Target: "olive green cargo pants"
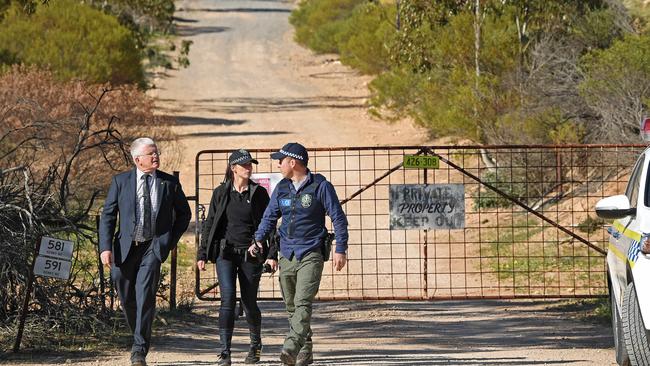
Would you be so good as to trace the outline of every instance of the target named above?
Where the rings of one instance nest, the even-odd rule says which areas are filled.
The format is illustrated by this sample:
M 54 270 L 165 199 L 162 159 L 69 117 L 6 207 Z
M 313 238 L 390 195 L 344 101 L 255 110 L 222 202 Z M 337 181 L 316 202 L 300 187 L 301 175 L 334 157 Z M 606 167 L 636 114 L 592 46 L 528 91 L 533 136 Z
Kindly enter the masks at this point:
M 289 317 L 290 329 L 285 339 L 283 348 L 295 356 L 301 350 L 311 352 L 311 329 L 310 325 L 312 313 L 312 303 L 319 289 L 324 264 L 322 254 L 317 251 L 309 253 L 299 261 L 295 256 L 290 260 L 280 255 L 279 261 L 280 271 L 280 283 L 282 294 Z

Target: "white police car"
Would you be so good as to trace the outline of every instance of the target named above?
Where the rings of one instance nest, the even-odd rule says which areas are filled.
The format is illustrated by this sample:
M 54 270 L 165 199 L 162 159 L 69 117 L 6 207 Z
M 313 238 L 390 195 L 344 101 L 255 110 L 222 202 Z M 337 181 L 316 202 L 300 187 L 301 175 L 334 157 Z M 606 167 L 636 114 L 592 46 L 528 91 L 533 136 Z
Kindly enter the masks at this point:
M 611 196 L 600 200 L 596 205 L 596 212 L 599 217 L 607 219 L 615 219 L 612 226 L 608 229 L 610 236 L 607 257 L 608 278 L 616 358 L 619 365 L 650 365 L 650 256 L 641 251 L 647 243 L 649 253 L 650 251 L 650 180 L 648 173 L 650 164 L 650 149 L 646 149 L 639 157 L 632 172 L 624 195 Z

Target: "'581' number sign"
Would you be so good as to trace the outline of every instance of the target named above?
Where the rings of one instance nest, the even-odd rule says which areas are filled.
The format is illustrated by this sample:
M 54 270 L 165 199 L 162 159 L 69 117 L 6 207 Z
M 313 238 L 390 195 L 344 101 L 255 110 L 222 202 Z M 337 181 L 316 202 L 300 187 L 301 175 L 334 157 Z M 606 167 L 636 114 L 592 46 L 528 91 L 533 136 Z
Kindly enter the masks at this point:
M 72 256 L 74 244 L 70 241 L 59 239 L 47 237 L 42 237 L 40 246 L 39 255 L 47 256 L 66 260 L 70 260 Z

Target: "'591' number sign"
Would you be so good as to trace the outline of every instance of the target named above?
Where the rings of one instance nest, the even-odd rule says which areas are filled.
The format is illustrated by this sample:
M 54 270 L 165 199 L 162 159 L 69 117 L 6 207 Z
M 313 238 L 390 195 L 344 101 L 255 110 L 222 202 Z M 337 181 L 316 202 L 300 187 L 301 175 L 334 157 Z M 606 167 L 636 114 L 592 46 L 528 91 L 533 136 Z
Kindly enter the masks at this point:
M 66 280 L 69 278 L 71 266 L 71 262 L 64 260 L 42 256 L 38 256 L 35 263 L 34 272 L 37 275 L 48 277 L 52 277 Z

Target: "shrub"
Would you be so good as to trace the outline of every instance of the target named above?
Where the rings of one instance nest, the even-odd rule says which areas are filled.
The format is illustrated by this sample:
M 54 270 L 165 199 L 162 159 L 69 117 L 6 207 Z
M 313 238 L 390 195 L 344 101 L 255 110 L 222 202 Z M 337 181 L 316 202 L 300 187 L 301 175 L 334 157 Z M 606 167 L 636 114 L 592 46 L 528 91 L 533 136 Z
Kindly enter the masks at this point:
M 388 43 L 395 35 L 397 29 L 386 19 L 395 17 L 394 7 L 388 7 L 374 3 L 365 3 L 357 6 L 350 17 L 346 20 L 343 28 L 338 35 L 337 42 L 341 57 L 341 61 L 367 74 L 377 74 L 388 69 L 391 64 Z
M 493 172 L 488 171 L 483 174 L 481 179 L 497 188 L 513 198 L 520 199 L 523 197 L 526 191 L 526 185 L 522 182 L 513 182 Z M 474 205 L 475 209 L 488 208 L 511 207 L 514 203 L 509 199 L 488 188 L 484 188 L 474 199 Z
M 580 86 L 580 91 L 591 108 L 597 112 L 603 119 L 591 124 L 587 128 L 596 140 L 606 140 L 612 143 L 622 143 L 639 142 L 638 127 L 640 121 L 649 112 L 647 107 L 650 100 L 650 64 L 646 58 L 650 51 L 650 35 L 629 35 L 622 40 L 615 41 L 611 47 L 603 50 L 596 50 L 584 56 L 581 61 L 585 77 Z
M 340 34 L 345 27 L 345 20 L 350 17 L 354 8 L 359 4 L 363 3 L 363 0 L 303 0 L 298 7 L 292 13 L 290 17 L 290 22 L 296 28 L 295 38 L 297 42 L 308 47 L 317 52 L 322 53 L 332 53 L 339 52 L 338 38 Z
M 603 219 L 597 217 L 593 218 L 589 215 L 587 215 L 587 218 L 580 222 L 577 227 L 579 231 L 589 234 L 596 232 L 597 230 L 601 230 L 606 223 Z
M 26 14 L 16 5 L 9 9 L 0 26 L 0 52 L 5 60 L 50 68 L 54 75 L 61 80 L 80 78 L 92 83 L 100 83 L 109 82 L 113 84 L 136 83 L 142 85 L 144 79 L 141 63 L 141 54 L 138 50 L 131 32 L 119 24 L 115 18 L 72 0 L 57 0 L 46 5 L 38 6 L 33 14 Z

